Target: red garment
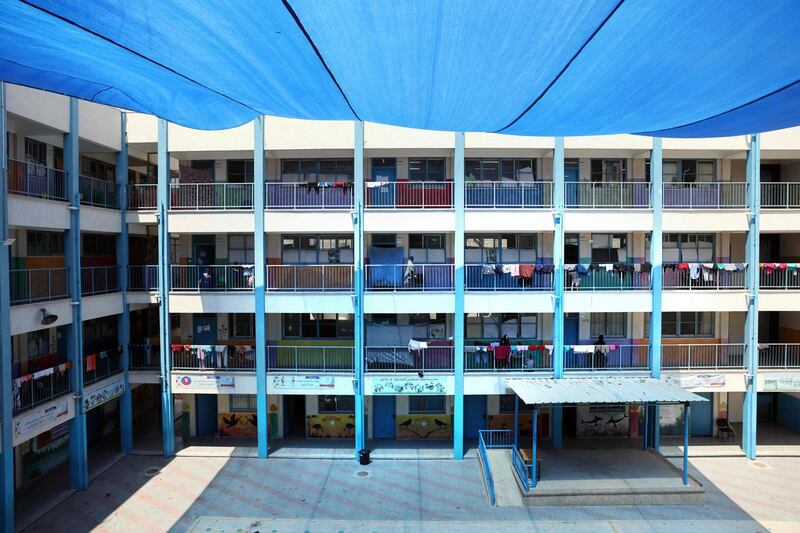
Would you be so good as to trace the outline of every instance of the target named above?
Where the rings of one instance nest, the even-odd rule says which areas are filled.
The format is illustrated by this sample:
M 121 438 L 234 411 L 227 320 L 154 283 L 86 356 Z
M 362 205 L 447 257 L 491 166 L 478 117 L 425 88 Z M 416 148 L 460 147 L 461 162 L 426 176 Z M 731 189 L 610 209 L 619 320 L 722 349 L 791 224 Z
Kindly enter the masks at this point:
M 521 264 L 519 267 L 519 273 L 521 277 L 526 278 L 531 278 L 535 269 L 534 265 L 530 264 Z
M 499 346 L 495 347 L 495 359 L 499 360 L 503 360 L 508 359 L 510 355 L 511 347 L 507 345 L 505 346 Z
M 85 370 L 88 371 L 94 371 L 96 368 L 96 354 L 92 354 L 85 357 Z
M 175 352 L 179 352 L 183 351 L 183 345 L 177 344 L 172 344 L 171 346 L 171 350 Z
M 679 269 L 677 270 L 688 270 L 689 268 L 689 264 L 687 263 L 679 263 L 677 268 Z

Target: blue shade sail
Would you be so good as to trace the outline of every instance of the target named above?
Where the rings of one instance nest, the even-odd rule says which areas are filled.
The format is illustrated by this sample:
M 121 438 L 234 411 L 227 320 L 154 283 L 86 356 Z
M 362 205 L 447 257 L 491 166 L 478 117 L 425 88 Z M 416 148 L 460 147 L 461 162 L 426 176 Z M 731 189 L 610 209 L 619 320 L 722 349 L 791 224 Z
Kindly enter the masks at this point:
M 735 135 L 800 125 L 800 3 L 795 0 L 748 1 L 672 0 L 662 2 L 639 0 L 416 0 L 363 2 L 351 0 L 240 0 L 199 2 L 195 0 L 81 0 L 0 0 L 0 79 L 155 115 L 191 128 L 222 129 L 245 123 L 260 114 L 315 120 L 361 120 L 423 129 L 496 132 L 519 135 L 587 135 L 643 132 L 654 135 L 684 137 Z

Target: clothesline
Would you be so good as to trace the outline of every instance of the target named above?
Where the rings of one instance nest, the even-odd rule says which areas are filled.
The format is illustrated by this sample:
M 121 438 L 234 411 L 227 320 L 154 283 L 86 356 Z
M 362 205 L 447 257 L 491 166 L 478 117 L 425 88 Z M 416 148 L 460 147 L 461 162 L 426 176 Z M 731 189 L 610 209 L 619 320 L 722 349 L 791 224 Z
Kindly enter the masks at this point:
M 60 372 L 64 372 L 71 367 L 71 363 L 67 362 L 38 371 L 31 374 L 28 374 L 12 380 L 13 385 L 20 386 L 21 384 L 31 380 L 37 379 L 51 375 L 57 370 Z
M 783 271 L 787 270 L 796 271 L 800 269 L 800 263 L 760 263 L 759 265 L 766 273 L 768 275 L 777 270 L 779 271 Z M 795 276 L 797 273 L 795 271 Z
M 604 347 L 610 350 L 617 350 L 621 346 L 616 344 L 598 345 L 590 344 L 592 345 L 565 345 L 564 350 L 571 350 L 576 353 L 593 353 L 596 349 Z M 512 345 L 507 347 L 512 352 L 540 351 L 545 350 L 552 353 L 553 345 Z M 499 347 L 499 343 L 495 342 L 487 345 L 475 346 L 466 346 L 464 351 L 470 353 L 484 351 L 494 351 Z
M 510 264 L 482 264 L 482 275 L 497 275 L 510 274 L 511 277 L 516 277 L 531 278 L 534 272 L 545 273 L 553 273 L 555 267 L 551 264 L 522 264 L 514 263 Z

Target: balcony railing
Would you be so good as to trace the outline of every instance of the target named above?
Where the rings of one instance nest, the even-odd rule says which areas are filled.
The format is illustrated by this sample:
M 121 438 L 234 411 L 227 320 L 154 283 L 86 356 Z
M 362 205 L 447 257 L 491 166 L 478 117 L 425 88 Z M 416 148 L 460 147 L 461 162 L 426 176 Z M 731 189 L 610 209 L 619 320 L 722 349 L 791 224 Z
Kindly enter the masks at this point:
M 800 344 L 795 343 L 791 344 L 783 343 L 771 343 L 767 344 L 759 344 L 759 368 L 780 369 L 793 369 L 800 368 Z
M 152 370 L 160 368 L 160 357 L 159 346 L 146 344 L 133 344 L 129 346 L 129 370 Z
M 603 372 L 618 371 L 628 371 L 645 370 L 649 368 L 649 345 L 606 345 L 607 352 L 598 351 L 593 345 L 578 347 L 566 347 L 564 365 L 565 370 L 578 371 L 599 371 Z
M 213 183 L 182 183 L 170 185 L 170 209 L 177 210 L 253 210 L 253 183 L 237 183 L 215 182 Z
M 454 368 L 453 351 L 453 346 L 435 346 L 412 350 L 405 346 L 374 346 L 365 348 L 366 372 L 452 372 Z
M 553 265 L 513 264 L 470 264 L 465 266 L 465 290 L 470 291 L 547 291 L 553 288 Z
M 67 197 L 66 188 L 66 175 L 65 171 L 27 162 L 14 160 L 8 160 L 8 189 L 9 193 L 39 198 L 64 201 Z
M 519 349 L 514 345 L 508 353 L 489 350 L 485 347 L 465 347 L 464 362 L 464 372 L 547 372 L 552 371 L 552 360 L 550 351 L 543 347 L 536 349 Z
M 128 265 L 128 290 L 132 292 L 144 291 L 145 292 L 152 292 L 158 290 L 158 265 Z
M 651 281 L 650 272 L 642 272 L 642 265 L 623 265 L 623 269 L 615 269 L 607 270 L 603 264 L 598 268 L 593 268 L 582 274 L 577 270 L 565 272 L 565 290 L 593 291 L 626 290 L 649 290 Z M 639 267 L 638 271 L 629 269 Z
M 377 265 L 369 264 L 365 266 L 366 278 L 366 290 L 371 291 L 452 291 L 454 286 L 454 264 L 415 264 L 411 267 L 406 265 Z
M 543 208 L 552 207 L 552 192 L 553 186 L 552 182 L 485 181 L 467 181 L 465 185 L 465 204 L 467 208 Z
M 745 344 L 663 344 L 662 349 L 662 368 L 667 369 L 718 369 L 727 368 L 744 369 Z
M 435 181 L 431 182 L 411 181 L 401 182 L 366 182 L 365 187 L 365 208 L 389 209 L 400 208 L 425 209 L 436 209 L 451 208 L 453 204 L 453 183 L 449 181 Z
M 274 182 L 265 183 L 266 191 L 266 209 L 271 210 L 350 209 L 353 205 L 353 187 L 351 182 L 294 183 Z
M 721 270 L 716 263 L 705 263 L 705 267 L 699 263 L 664 263 L 663 283 L 664 289 L 713 290 L 731 290 L 744 289 L 746 269 L 734 270 L 726 270 L 726 268 L 739 268 L 732 264 L 726 264 Z
M 118 196 L 115 182 L 101 179 L 84 176 L 80 176 L 80 188 L 81 204 L 109 208 L 118 208 Z
M 17 413 L 31 408 L 65 394 L 71 391 L 69 370 L 71 365 L 67 362 L 35 372 L 12 380 L 13 413 Z
M 267 292 L 300 292 L 307 291 L 340 292 L 353 291 L 353 265 L 345 264 L 326 264 L 322 265 L 267 265 Z
M 800 182 L 784 182 L 780 183 L 761 183 L 761 207 L 767 209 L 779 209 L 800 208 Z
M 173 345 L 171 350 L 172 356 L 172 368 L 179 370 L 185 370 L 246 371 L 255 369 L 255 347 L 248 345 L 217 346 L 191 345 Z
M 67 268 L 45 268 L 43 269 L 10 269 L 10 303 L 14 305 L 56 300 L 68 298 Z
M 761 289 L 778 290 L 800 290 L 800 272 L 795 263 L 791 268 L 787 267 L 786 263 L 763 263 L 760 265 L 759 278 L 759 285 Z
M 244 292 L 254 290 L 254 265 L 171 265 L 171 291 L 191 291 L 195 292 L 212 291 L 223 292 L 227 291 Z
M 352 347 L 336 346 L 267 346 L 268 371 L 285 372 L 352 372 L 354 368 L 354 351 Z
M 157 205 L 157 184 L 130 184 L 128 187 L 128 210 L 155 210 Z
M 118 291 L 120 290 L 119 281 L 119 266 L 100 266 L 98 267 L 81 267 L 81 292 L 83 296 L 98 295 Z
M 565 187 L 565 207 L 572 208 L 599 208 L 603 209 L 614 208 L 650 208 L 650 184 L 646 182 L 566 182 Z
M 663 207 L 668 208 L 708 208 L 712 209 L 735 208 L 746 208 L 746 200 L 747 184 L 743 182 L 722 182 L 702 183 L 696 182 L 694 183 L 663 183 Z
M 109 376 L 122 371 L 121 365 L 120 354 L 116 351 L 104 351 L 94 354 L 84 355 L 84 375 L 83 379 L 85 385 L 93 383 L 103 379 Z

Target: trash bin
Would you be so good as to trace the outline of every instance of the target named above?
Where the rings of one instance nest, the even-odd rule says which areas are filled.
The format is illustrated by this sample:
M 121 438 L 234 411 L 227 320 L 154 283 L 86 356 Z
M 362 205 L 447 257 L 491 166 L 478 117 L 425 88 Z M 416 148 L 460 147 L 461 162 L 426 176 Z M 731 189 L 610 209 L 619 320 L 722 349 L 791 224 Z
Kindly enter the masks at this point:
M 370 451 L 366 449 L 362 449 L 358 451 L 359 457 L 359 461 L 360 465 L 368 465 L 370 462 Z

